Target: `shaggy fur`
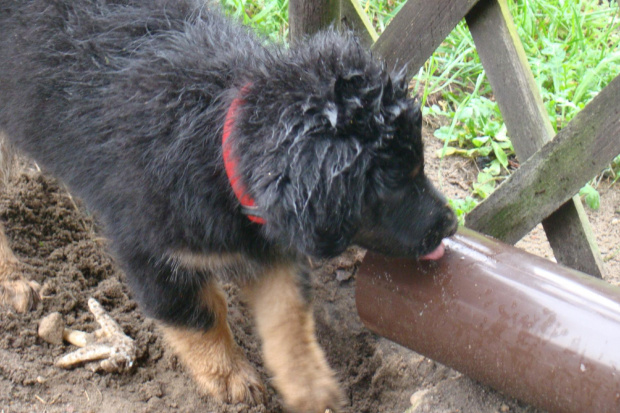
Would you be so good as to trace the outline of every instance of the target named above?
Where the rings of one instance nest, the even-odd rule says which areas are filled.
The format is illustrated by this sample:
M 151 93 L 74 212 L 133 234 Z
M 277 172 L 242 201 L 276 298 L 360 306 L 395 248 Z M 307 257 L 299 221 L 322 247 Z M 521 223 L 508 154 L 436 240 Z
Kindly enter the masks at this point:
M 14 145 L 68 185 L 102 219 L 112 246 L 144 311 L 169 325 L 206 330 L 214 324 L 214 312 L 201 300 L 202 288 L 215 276 L 236 277 L 248 283 L 278 264 L 301 269 L 302 256 L 327 257 L 336 255 L 353 243 L 385 253 L 415 257 L 428 253 L 456 229 L 454 215 L 424 175 L 419 104 L 408 97 L 404 71 L 391 74 L 352 37 L 327 31 L 289 49 L 268 45 L 247 30 L 206 7 L 187 0 L 50 0 L 16 1 L 0 0 L 0 129 Z M 259 225 L 248 220 L 233 193 L 224 170 L 221 145 L 223 121 L 232 100 L 242 95 L 244 101 L 234 121 L 233 152 L 238 156 L 241 177 L 267 224 Z

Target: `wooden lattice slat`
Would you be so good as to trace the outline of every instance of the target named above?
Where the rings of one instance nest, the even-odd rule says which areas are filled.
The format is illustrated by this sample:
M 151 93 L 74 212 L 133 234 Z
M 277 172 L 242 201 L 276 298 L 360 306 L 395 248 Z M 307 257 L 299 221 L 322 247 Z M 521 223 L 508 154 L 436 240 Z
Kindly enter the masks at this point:
M 620 75 L 605 88 L 559 132 L 555 138 L 546 144 L 529 159 L 502 184 L 495 191 L 487 200 L 479 205 L 469 216 L 477 223 L 480 231 L 515 242 L 528 232 L 542 220 L 568 200 L 590 179 L 607 166 L 620 152 L 620 106 L 617 101 L 620 94 Z
M 536 151 L 553 138 L 554 133 L 524 50 L 511 17 L 506 0 L 482 0 L 467 14 L 466 19 L 477 50 L 499 106 L 519 160 L 523 162 L 532 156 Z M 554 209 L 563 206 L 542 223 L 557 261 L 563 264 L 595 276 L 601 277 L 605 269 L 588 220 L 579 197 L 571 198 L 580 187 L 562 195 L 568 201 L 566 205 L 555 205 Z M 495 222 L 503 207 L 498 198 L 500 194 L 495 192 L 467 216 L 467 227 L 495 236 L 506 242 L 514 243 L 525 235 L 520 227 L 500 226 L 490 230 L 489 222 Z M 530 214 L 531 219 L 537 221 L 534 226 L 547 216 L 533 209 L 525 212 Z M 584 184 L 599 171 L 595 170 L 585 176 Z M 492 205 L 499 209 L 488 208 Z M 514 194 L 522 197 L 526 194 Z
M 389 67 L 408 65 L 408 70 L 410 75 L 416 74 L 426 61 L 449 34 L 463 18 L 476 2 L 476 0 L 409 0 L 392 20 L 373 47 L 373 51 L 377 52 L 386 62 Z
M 341 28 L 345 28 L 348 30 L 353 30 L 358 37 L 369 47 L 376 42 L 379 37 L 368 17 L 357 0 L 341 0 L 340 13 L 340 20 L 339 20 Z

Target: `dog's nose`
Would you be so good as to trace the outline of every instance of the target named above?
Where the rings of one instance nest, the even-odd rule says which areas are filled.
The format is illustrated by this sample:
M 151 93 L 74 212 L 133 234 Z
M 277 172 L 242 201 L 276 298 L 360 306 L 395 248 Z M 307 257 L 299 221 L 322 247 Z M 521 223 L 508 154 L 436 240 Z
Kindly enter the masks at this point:
M 444 232 L 443 237 L 449 237 L 455 234 L 457 230 L 458 226 L 458 221 L 456 215 L 452 209 L 447 205 L 443 216 L 444 222 Z

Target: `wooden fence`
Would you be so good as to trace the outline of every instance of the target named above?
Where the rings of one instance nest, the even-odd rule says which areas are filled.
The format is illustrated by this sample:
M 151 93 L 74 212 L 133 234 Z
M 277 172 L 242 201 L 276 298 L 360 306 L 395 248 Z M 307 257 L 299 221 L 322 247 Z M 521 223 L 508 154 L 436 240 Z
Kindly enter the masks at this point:
M 466 19 L 482 63 L 503 116 L 517 156 L 522 166 L 466 217 L 466 226 L 513 244 L 541 222 L 558 262 L 600 278 L 604 271 L 603 263 L 580 198 L 574 195 L 620 153 L 620 76 L 616 78 L 556 136 L 550 122 L 507 5 L 507 0 L 408 0 L 381 36 L 377 36 L 357 0 L 289 0 L 290 31 L 293 41 L 303 34 L 312 33 L 336 21 L 337 26 L 352 29 L 390 66 L 407 64 L 410 76 L 417 73 L 427 59 L 462 19 Z

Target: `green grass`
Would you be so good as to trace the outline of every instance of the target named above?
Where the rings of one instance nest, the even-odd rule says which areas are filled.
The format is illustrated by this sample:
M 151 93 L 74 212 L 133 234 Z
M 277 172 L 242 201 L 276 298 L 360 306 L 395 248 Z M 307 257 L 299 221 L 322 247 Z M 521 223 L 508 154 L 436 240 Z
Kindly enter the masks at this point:
M 226 14 L 236 18 L 244 24 L 252 27 L 262 34 L 274 41 L 281 42 L 286 41 L 288 34 L 288 0 L 219 0 Z
M 557 131 L 567 124 L 592 98 L 620 72 L 620 19 L 617 2 L 599 4 L 598 0 L 509 0 L 510 9 L 553 127 Z M 482 199 L 486 198 L 509 173 L 514 152 L 501 115 L 466 25 L 463 21 L 458 25 L 421 69 L 415 80 L 416 91 L 421 84 L 425 116 L 439 118 L 444 125 L 434 135 L 445 143 L 438 156 L 462 156 L 477 160 L 483 165 L 469 197 L 450 201 L 461 216 L 469 211 Z M 273 39 L 285 41 L 288 31 L 287 0 L 220 0 L 226 11 Z M 359 0 L 380 34 L 404 4 L 406 0 Z M 604 173 L 582 189 L 581 193 L 589 206 L 595 208 L 597 203 L 596 187 L 602 176 L 609 177 L 615 182 L 620 176 L 620 155 Z
M 373 24 L 378 34 L 382 33 L 389 22 L 404 5 L 405 1 L 399 0 L 389 0 L 385 1 L 369 0 L 360 0 L 359 2 Z
M 509 2 L 512 15 L 552 124 L 556 132 L 564 126 L 606 85 L 620 72 L 620 22 L 617 3 L 599 5 L 597 1 L 521 0 Z M 489 195 L 497 184 L 508 175 L 507 161 L 515 152 L 506 139 L 506 129 L 472 41 L 465 24 L 461 22 L 421 70 L 418 79 L 424 83 L 423 100 L 438 93 L 441 97 L 440 104 L 425 105 L 426 116 L 439 116 L 448 120 L 449 124 L 438 129 L 434 134 L 446 144 L 439 156 L 457 155 L 473 158 L 485 157 L 490 161 L 480 172 L 472 191 L 473 198 L 454 201 L 461 216 L 474 207 L 477 201 Z M 600 201 L 595 187 L 600 180 L 600 176 L 582 189 L 581 193 L 589 207 L 596 209 Z M 619 177 L 620 165 L 619 156 L 604 173 L 615 181 Z
M 605 86 L 620 73 L 620 21 L 617 2 L 598 4 L 598 0 L 519 0 L 508 3 L 551 122 L 556 132 L 564 126 Z M 421 84 L 425 116 L 434 116 L 443 119 L 445 124 L 433 134 L 445 143 L 438 156 L 461 156 L 482 161 L 484 165 L 472 187 L 471 196 L 461 199 L 452 199 L 451 203 L 461 218 L 491 193 L 494 189 L 510 172 L 510 161 L 515 152 L 506 133 L 506 127 L 465 23 L 461 22 L 441 45 L 420 71 L 416 79 L 416 87 Z M 601 201 L 596 188 L 602 177 L 610 177 L 615 183 L 620 177 L 620 155 L 603 173 L 580 191 L 588 206 L 596 210 Z M 390 12 L 375 4 L 386 2 L 362 1 L 369 12 L 375 13 L 371 19 L 384 25 Z M 397 11 L 404 2 L 392 3 L 392 10 Z

